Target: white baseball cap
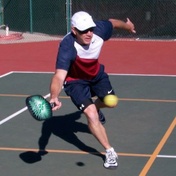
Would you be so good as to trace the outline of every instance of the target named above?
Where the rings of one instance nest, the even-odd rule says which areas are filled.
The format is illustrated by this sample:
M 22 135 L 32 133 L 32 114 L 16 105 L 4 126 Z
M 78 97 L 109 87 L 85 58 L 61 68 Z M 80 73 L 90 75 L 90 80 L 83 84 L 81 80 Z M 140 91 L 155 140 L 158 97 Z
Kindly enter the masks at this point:
M 96 25 L 93 20 L 91 16 L 86 12 L 82 11 L 78 11 L 80 12 L 77 12 L 72 16 L 71 21 L 72 26 L 78 29 L 78 30 L 83 31 L 90 28 L 95 27 L 96 27 Z

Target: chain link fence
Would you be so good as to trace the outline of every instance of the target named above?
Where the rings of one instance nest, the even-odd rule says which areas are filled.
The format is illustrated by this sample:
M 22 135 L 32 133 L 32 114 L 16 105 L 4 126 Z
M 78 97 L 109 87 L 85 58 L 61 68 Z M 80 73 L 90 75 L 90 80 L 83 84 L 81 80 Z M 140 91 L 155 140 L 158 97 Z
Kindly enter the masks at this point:
M 59 35 L 64 36 L 70 29 L 70 19 L 71 15 L 77 11 L 83 10 L 89 12 L 93 17 L 96 20 L 112 18 L 117 18 L 125 21 L 127 17 L 135 24 L 136 29 L 137 33 L 135 37 L 146 38 L 176 38 L 176 0 L 54 0 L 50 1 L 46 0 L 0 0 L 0 25 L 4 24 L 8 25 L 11 30 L 22 32 L 31 32 L 42 33 L 52 35 Z M 113 37 L 134 37 L 127 32 L 119 30 L 113 33 Z

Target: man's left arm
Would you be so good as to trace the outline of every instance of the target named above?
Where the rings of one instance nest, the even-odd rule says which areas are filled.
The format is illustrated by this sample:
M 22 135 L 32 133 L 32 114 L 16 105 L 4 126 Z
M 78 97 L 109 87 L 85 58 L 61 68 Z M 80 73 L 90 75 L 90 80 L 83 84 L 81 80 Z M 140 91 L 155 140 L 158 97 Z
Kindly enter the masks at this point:
M 125 22 L 121 20 L 115 19 L 110 19 L 108 20 L 112 23 L 113 27 L 114 28 L 119 29 L 117 28 L 122 29 L 123 29 L 133 33 L 136 33 L 134 25 L 130 20 L 128 17 L 126 22 Z

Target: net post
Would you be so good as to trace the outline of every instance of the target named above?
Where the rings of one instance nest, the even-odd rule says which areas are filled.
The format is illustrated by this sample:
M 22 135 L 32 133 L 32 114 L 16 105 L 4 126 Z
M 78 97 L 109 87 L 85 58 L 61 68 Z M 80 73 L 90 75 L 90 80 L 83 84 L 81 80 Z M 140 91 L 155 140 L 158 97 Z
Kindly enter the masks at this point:
M 32 0 L 29 0 L 29 9 L 30 13 L 29 11 L 30 15 L 30 33 L 33 33 L 33 11 L 32 4 Z
M 0 0 L 0 25 L 3 25 L 4 21 L 3 14 L 4 10 L 3 5 L 3 0 Z
M 72 0 L 66 0 L 66 17 L 67 29 L 67 33 L 70 32 L 71 28 L 71 23 L 72 9 Z

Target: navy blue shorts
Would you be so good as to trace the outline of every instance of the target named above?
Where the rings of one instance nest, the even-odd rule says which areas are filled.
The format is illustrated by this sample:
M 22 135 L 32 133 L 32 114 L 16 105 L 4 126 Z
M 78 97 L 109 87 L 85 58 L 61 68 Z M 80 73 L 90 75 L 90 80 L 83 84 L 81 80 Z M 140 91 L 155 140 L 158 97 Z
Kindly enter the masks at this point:
M 109 78 L 109 76 L 103 71 L 104 72 L 100 72 L 94 79 L 90 80 L 77 80 L 68 82 L 64 84 L 64 89 L 67 95 L 71 97 L 71 99 L 78 109 L 83 111 L 85 108 L 91 104 L 93 104 L 92 97 L 96 96 L 101 100 L 108 94 L 115 94 L 115 93 L 111 85 Z

